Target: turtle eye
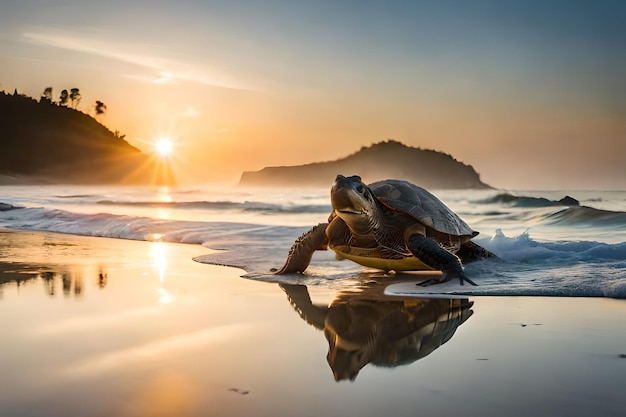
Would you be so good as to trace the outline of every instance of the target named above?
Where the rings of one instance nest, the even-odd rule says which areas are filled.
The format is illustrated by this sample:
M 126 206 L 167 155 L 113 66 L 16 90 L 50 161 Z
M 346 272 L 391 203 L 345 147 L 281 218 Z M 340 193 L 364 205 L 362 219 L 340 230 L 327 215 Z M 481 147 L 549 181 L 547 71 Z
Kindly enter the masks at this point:
M 356 188 L 357 192 L 361 194 L 363 194 L 364 190 L 364 187 L 362 185 L 358 185 Z
M 371 193 L 364 187 L 360 187 L 363 189 L 357 191 L 363 195 L 363 197 L 366 199 L 370 201 L 372 200 L 371 195 Z

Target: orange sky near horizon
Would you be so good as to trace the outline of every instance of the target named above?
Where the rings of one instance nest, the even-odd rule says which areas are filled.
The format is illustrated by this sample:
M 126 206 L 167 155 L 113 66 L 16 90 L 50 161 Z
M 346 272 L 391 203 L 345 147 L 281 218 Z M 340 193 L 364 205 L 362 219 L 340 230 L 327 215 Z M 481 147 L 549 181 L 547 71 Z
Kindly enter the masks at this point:
M 27 0 L 0 5 L 0 90 L 18 91 L 36 98 L 51 85 L 55 99 L 63 88 L 79 87 L 83 97 L 78 109 L 92 114 L 95 100 L 104 101 L 108 112 L 98 119 L 113 131 L 119 130 L 131 144 L 149 153 L 153 142 L 163 136 L 174 140 L 173 168 L 181 182 L 237 182 L 242 171 L 278 165 L 293 165 L 341 158 L 375 142 L 392 138 L 408 145 L 445 152 L 476 169 L 485 183 L 504 189 L 626 189 L 626 58 L 624 54 L 626 3 L 603 1 L 590 3 L 571 1 L 537 2 L 410 2 L 284 2 L 279 0 L 215 2 L 182 1 L 178 3 L 138 1 L 117 8 L 115 3 Z

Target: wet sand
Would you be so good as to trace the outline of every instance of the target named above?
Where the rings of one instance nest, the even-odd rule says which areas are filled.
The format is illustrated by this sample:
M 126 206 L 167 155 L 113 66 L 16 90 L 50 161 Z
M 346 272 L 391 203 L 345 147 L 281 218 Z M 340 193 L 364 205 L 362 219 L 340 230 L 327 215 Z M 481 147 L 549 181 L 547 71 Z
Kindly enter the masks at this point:
M 530 297 L 473 297 L 469 299 L 433 300 L 384 296 L 384 281 L 365 281 L 361 292 L 266 283 L 240 278 L 242 270 L 196 263 L 191 258 L 211 251 L 201 246 L 93 238 L 47 233 L 0 230 L 0 333 L 3 339 L 0 360 L 0 415 L 5 416 L 378 416 L 391 413 L 395 416 L 448 416 L 452 415 L 511 416 L 622 416 L 626 406 L 623 385 L 626 375 L 626 300 Z

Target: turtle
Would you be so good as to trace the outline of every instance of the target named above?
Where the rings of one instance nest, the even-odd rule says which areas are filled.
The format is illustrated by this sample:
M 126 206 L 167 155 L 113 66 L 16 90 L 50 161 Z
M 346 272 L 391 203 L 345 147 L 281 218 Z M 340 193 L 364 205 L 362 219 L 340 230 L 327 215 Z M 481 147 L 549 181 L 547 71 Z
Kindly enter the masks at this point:
M 330 192 L 332 211 L 327 222 L 318 224 L 296 239 L 290 250 L 285 265 L 274 273 L 279 274 L 304 273 L 310 262 L 315 250 L 333 249 L 339 259 L 348 259 L 364 266 L 390 272 L 437 270 L 443 272 L 440 278 L 433 280 L 429 284 L 458 279 L 461 285 L 465 282 L 477 285 L 464 274 L 463 263 L 497 256 L 491 252 L 470 240 L 479 234 L 440 200 L 428 191 L 408 181 L 393 179 L 382 180 L 366 185 L 358 175 L 349 176 L 337 175 Z

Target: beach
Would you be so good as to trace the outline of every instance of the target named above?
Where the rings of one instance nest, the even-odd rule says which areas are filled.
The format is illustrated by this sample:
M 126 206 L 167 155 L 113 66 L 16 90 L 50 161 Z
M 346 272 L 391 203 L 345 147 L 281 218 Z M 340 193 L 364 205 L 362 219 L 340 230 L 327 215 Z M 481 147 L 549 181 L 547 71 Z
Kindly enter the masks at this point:
M 626 53 L 626 1 L 324 2 L 273 1 L 81 2 L 5 1 L 0 8 L 0 382 L 0 417 L 466 417 L 626 417 L 626 140 Z
M 392 297 L 383 293 L 387 282 L 373 277 L 350 289 L 259 282 L 241 277 L 245 270 L 195 262 L 192 258 L 208 254 L 212 249 L 196 245 L 79 236 L 46 232 L 0 229 L 0 307 L 2 340 L 0 406 L 3 416 L 294 416 L 340 415 L 378 416 L 389 413 L 399 416 L 447 416 L 455 414 L 491 416 L 594 415 L 621 416 L 626 406 L 622 384 L 626 370 L 626 301 L 606 298 L 474 296 L 436 301 L 415 297 Z M 346 320 L 371 336 L 368 344 L 345 331 Z

